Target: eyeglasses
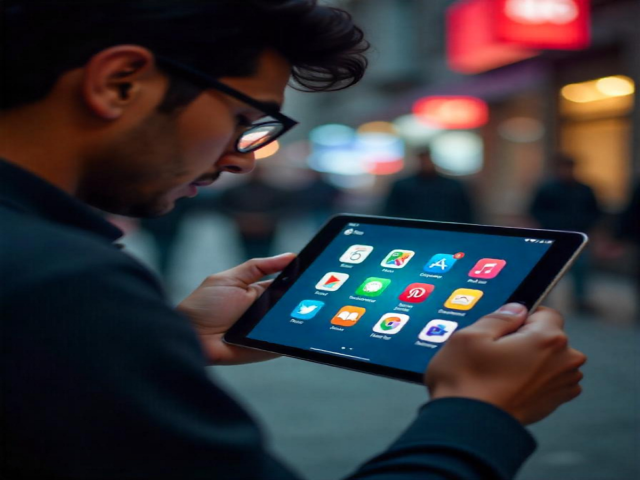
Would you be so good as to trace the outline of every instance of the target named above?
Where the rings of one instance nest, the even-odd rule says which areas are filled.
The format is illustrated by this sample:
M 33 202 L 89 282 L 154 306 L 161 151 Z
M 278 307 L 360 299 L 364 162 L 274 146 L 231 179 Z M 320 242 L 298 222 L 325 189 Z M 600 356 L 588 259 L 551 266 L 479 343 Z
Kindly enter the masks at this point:
M 298 122 L 280 112 L 278 108 L 255 99 L 229 86 L 206 74 L 174 60 L 160 56 L 156 56 L 158 63 L 178 72 L 189 78 L 196 83 L 217 90 L 246 104 L 251 106 L 265 114 L 269 118 L 263 118 L 247 126 L 237 139 L 235 149 L 241 154 L 253 152 L 273 142 L 294 127 Z

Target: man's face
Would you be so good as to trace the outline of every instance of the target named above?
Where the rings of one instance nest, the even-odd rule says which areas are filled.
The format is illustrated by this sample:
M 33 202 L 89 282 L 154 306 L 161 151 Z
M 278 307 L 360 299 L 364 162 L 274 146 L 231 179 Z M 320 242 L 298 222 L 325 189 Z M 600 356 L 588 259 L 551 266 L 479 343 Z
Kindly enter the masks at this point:
M 256 121 L 265 114 L 254 108 L 215 90 L 207 90 L 184 108 L 172 113 L 163 113 L 156 109 L 136 124 L 126 129 L 100 151 L 90 153 L 91 157 L 81 183 L 78 196 L 90 204 L 108 212 L 139 217 L 150 217 L 164 214 L 173 209 L 175 202 L 179 199 L 196 195 L 198 188 L 214 181 L 222 172 L 247 173 L 254 169 L 254 154 L 241 154 L 235 151 L 235 143 L 245 121 Z M 249 77 L 220 78 L 222 82 L 260 101 L 282 104 L 286 86 L 290 76 L 290 64 L 274 51 L 265 51 L 260 58 L 256 73 Z

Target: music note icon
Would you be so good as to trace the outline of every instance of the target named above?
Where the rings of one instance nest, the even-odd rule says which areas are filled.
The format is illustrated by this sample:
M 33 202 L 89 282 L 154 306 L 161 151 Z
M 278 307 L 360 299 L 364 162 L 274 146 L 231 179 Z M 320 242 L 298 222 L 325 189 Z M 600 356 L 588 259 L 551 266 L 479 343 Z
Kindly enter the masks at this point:
M 484 259 L 479 260 L 469 273 L 469 276 L 473 278 L 490 279 L 495 278 L 506 265 L 507 261 L 499 259 L 484 258 Z

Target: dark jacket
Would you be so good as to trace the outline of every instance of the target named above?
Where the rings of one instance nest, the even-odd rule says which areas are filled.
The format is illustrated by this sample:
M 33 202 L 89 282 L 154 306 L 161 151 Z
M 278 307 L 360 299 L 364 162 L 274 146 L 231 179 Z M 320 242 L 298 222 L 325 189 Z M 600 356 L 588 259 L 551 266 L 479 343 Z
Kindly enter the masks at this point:
M 8 479 L 215 479 L 289 480 L 297 477 L 267 452 L 259 428 L 242 407 L 205 374 L 205 359 L 198 340 L 187 319 L 172 310 L 154 276 L 132 258 L 112 244 L 121 233 L 85 205 L 42 180 L 6 162 L 0 161 L 0 432 L 0 477 Z M 356 471 L 354 478 L 381 479 L 469 479 L 482 480 L 511 478 L 535 446 L 531 437 L 511 416 L 488 404 L 466 399 L 445 399 L 426 404 L 406 432 L 383 453 Z
M 473 223 L 474 217 L 471 202 L 465 186 L 459 181 L 438 175 L 422 175 L 418 174 L 398 181 L 393 185 L 384 207 L 383 214 L 388 216 L 463 223 Z
M 536 193 L 530 209 L 531 216 L 545 229 L 578 231 L 588 233 L 599 219 L 600 211 L 597 199 L 591 187 L 577 181 L 567 182 L 552 180 L 542 186 Z

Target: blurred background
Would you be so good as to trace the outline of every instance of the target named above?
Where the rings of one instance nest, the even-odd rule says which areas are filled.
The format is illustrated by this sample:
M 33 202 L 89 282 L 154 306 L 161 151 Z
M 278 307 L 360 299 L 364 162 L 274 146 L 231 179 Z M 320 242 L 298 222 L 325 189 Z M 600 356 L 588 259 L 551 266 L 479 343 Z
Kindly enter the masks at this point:
M 173 213 L 158 219 L 135 222 L 119 218 L 113 220 L 125 229 L 128 250 L 163 276 L 170 297 L 177 303 L 210 274 L 229 268 L 248 258 L 300 250 L 328 217 L 338 211 L 500 225 L 582 230 L 592 237 L 589 249 L 546 302 L 565 313 L 572 344 L 589 355 L 583 396 L 532 428 L 541 445 L 518 478 L 534 480 L 628 480 L 640 478 L 640 192 L 640 117 L 635 90 L 640 77 L 640 1 L 631 0 L 345 0 L 326 2 L 349 10 L 373 44 L 368 74 L 360 84 L 342 92 L 321 95 L 289 91 L 284 112 L 302 122 L 278 144 L 259 151 L 257 171 L 247 176 L 225 176 L 194 198 L 180 201 Z M 402 431 L 428 396 L 423 387 L 288 359 L 262 364 L 211 369 L 211 374 L 226 385 L 259 417 L 275 451 L 310 479 L 325 480 L 342 476 L 390 443 Z

